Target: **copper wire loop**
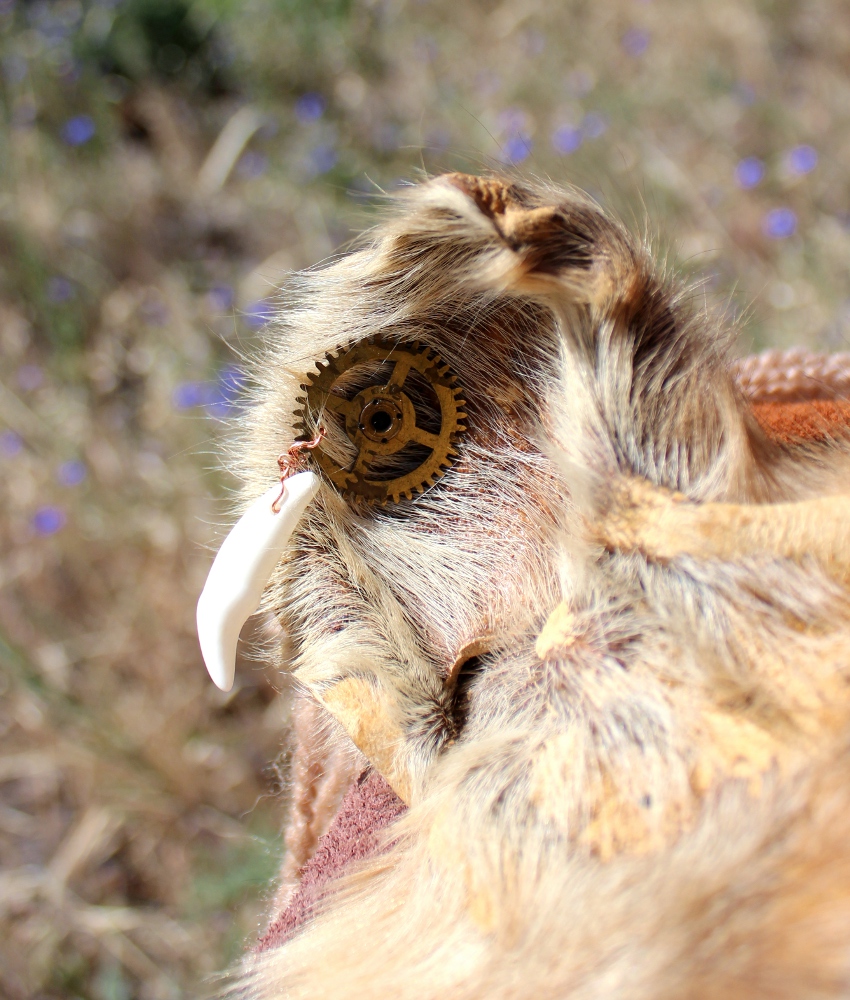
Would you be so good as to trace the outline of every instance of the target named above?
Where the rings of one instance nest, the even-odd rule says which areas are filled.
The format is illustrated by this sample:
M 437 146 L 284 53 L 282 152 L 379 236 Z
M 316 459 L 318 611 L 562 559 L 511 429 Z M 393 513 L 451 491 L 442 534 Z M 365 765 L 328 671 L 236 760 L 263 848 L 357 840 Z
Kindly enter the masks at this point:
M 280 505 L 285 494 L 286 486 L 286 480 L 299 471 L 302 464 L 305 451 L 315 449 L 326 435 L 325 426 L 320 426 L 315 437 L 309 441 L 297 441 L 292 444 L 286 453 L 281 453 L 278 457 L 277 461 L 281 474 L 280 478 L 281 488 L 279 495 L 272 504 L 272 510 L 276 515 L 280 510 Z

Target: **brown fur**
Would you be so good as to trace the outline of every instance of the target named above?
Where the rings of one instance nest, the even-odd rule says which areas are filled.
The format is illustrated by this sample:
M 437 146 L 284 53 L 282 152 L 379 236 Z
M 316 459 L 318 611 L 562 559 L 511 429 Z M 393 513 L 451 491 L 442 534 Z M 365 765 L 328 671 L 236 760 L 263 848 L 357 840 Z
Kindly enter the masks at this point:
M 647 249 L 580 193 L 507 180 L 449 175 L 419 186 L 349 256 L 300 278 L 300 292 L 271 332 L 268 354 L 258 367 L 261 394 L 238 448 L 252 499 L 273 480 L 276 456 L 290 443 L 299 384 L 324 352 L 369 336 L 422 341 L 437 350 L 460 377 L 470 415 L 458 465 L 418 499 L 380 509 L 345 500 L 327 484 L 307 514 L 266 596 L 296 645 L 295 675 L 412 808 L 391 828 L 389 850 L 337 884 L 318 915 L 288 943 L 247 961 L 233 990 L 258 998 L 480 998 L 839 997 L 849 989 L 850 861 L 847 723 L 850 706 L 850 604 L 844 580 L 846 533 L 836 517 L 830 543 L 810 551 L 813 515 L 845 506 L 846 446 L 827 437 L 804 448 L 770 441 L 735 386 L 729 354 L 731 335 L 654 266 Z M 676 545 L 657 533 L 659 512 L 689 518 Z M 466 647 L 478 650 L 477 669 L 455 678 Z M 750 513 L 766 530 L 741 536 Z M 773 519 L 783 509 L 795 536 Z

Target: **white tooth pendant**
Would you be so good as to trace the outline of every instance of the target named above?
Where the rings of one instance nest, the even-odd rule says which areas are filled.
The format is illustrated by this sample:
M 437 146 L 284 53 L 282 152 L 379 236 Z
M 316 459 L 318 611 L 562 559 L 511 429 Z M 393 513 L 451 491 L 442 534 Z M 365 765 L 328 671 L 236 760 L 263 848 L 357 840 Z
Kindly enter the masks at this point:
M 229 691 L 234 681 L 237 642 L 242 626 L 257 609 L 266 585 L 301 516 L 319 488 L 320 480 L 314 473 L 307 471 L 292 476 L 285 481 L 285 491 L 276 514 L 272 506 L 282 491 L 279 481 L 248 508 L 224 540 L 213 563 L 197 605 L 196 621 L 202 655 L 212 680 L 222 691 Z

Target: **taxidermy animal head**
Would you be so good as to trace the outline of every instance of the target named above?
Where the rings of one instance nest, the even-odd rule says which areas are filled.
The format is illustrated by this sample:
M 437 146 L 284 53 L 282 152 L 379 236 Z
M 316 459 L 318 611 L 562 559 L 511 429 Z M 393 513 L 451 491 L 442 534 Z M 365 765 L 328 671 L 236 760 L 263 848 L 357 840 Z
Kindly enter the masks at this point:
M 260 387 L 234 450 L 244 475 L 247 513 L 225 544 L 198 609 L 203 648 L 217 683 L 229 686 L 238 628 L 258 603 L 280 620 L 287 638 L 285 667 L 325 717 L 326 761 L 339 752 L 382 776 L 409 809 L 386 829 L 381 850 L 332 883 L 295 934 L 247 960 L 235 988 L 244 996 L 289 998 L 836 997 L 850 989 L 850 791 L 846 730 L 850 704 L 850 509 L 845 442 L 834 421 L 802 442 L 773 434 L 736 383 L 729 331 L 654 263 L 647 248 L 581 193 L 511 180 L 451 174 L 410 189 L 350 255 L 300 277 L 255 369 Z

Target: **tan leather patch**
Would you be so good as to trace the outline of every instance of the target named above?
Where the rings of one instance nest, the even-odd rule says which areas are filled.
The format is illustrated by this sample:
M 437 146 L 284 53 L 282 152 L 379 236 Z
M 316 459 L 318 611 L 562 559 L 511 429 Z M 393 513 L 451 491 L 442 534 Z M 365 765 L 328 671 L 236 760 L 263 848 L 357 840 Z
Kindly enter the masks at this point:
M 354 676 L 342 680 L 324 691 L 321 697 L 322 704 L 344 727 L 354 743 L 386 779 L 400 798 L 409 803 L 410 799 L 410 782 L 404 763 L 398 759 L 398 752 L 405 742 L 404 734 L 388 707 L 392 702 L 385 691 L 381 691 L 365 680 Z
M 575 618 L 566 602 L 560 602 L 549 616 L 536 641 L 535 648 L 537 655 L 541 660 L 545 660 L 560 653 L 574 645 L 578 637 L 575 632 Z

